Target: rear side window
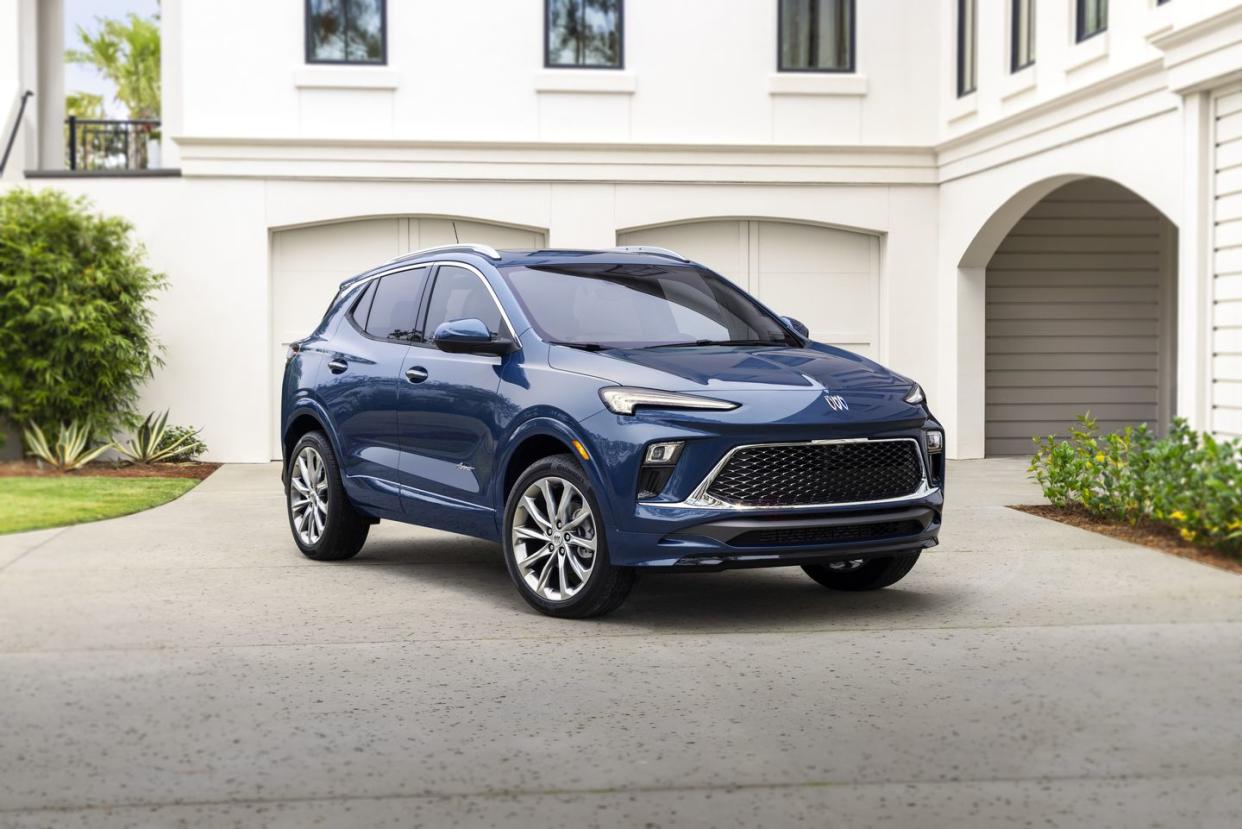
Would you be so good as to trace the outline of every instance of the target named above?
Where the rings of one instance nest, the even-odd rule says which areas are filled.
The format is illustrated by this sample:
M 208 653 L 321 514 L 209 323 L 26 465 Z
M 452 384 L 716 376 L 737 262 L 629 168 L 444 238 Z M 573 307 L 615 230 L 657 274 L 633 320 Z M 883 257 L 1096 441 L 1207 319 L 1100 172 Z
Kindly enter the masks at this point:
M 378 281 L 374 280 L 369 282 L 359 298 L 355 303 L 353 308 L 350 313 L 354 321 L 359 328 L 365 330 L 376 287 Z
M 373 337 L 408 341 L 413 339 L 419 299 L 428 271 L 427 267 L 388 275 L 379 280 L 375 290 L 365 328 L 366 333 Z
M 481 320 L 492 334 L 497 335 L 501 333 L 501 315 L 498 307 L 480 277 L 471 271 L 456 266 L 440 266 L 429 302 L 424 332 L 429 339 L 442 322 L 473 318 Z

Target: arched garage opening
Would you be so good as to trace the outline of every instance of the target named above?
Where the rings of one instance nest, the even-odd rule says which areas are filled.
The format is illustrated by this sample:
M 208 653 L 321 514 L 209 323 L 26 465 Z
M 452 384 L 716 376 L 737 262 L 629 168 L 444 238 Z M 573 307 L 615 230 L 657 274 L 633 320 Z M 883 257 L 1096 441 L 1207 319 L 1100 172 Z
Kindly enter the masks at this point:
M 1176 229 L 1155 207 L 1121 185 L 1101 178 L 1083 178 L 1057 186 L 1033 204 L 1000 241 L 986 265 L 985 337 L 984 448 L 986 456 L 1031 454 L 1033 436 L 1065 433 L 1079 414 L 1091 412 L 1106 433 L 1144 422 L 1162 431 L 1171 419 L 1175 399 L 1176 297 Z
M 778 313 L 797 318 L 809 327 L 814 338 L 875 358 L 879 356 L 880 238 L 872 234 L 791 221 L 733 219 L 714 219 L 632 229 L 618 233 L 619 245 L 653 245 L 669 248 L 710 267 L 746 289 Z
M 279 457 L 279 400 L 286 345 L 309 334 L 320 320 L 339 283 L 347 277 L 399 255 L 427 247 L 465 241 L 483 243 L 498 248 L 538 248 L 546 245 L 546 233 L 542 230 L 443 217 L 387 217 L 342 221 L 273 231 L 271 240 L 273 393 L 273 458 Z

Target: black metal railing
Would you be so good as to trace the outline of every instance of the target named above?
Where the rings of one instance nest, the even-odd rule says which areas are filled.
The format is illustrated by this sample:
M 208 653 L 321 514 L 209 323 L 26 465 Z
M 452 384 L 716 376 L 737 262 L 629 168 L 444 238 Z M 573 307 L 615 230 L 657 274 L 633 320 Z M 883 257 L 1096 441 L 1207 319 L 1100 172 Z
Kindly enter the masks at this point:
M 158 141 L 160 121 L 144 119 L 85 119 L 71 116 L 66 119 L 67 165 L 69 170 L 145 170 L 158 166 L 157 149 L 153 153 L 152 144 Z

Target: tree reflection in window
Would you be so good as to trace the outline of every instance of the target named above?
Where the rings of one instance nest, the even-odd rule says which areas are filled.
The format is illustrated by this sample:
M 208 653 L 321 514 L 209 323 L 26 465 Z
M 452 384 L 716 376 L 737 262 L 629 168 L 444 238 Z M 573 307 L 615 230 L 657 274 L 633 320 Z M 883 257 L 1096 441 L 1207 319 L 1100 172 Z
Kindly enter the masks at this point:
M 622 0 L 546 0 L 546 25 L 545 62 L 548 67 L 578 67 L 619 68 L 623 65 L 622 42 Z
M 307 63 L 361 63 L 382 64 L 386 62 L 386 15 L 385 0 L 307 0 L 306 37 Z

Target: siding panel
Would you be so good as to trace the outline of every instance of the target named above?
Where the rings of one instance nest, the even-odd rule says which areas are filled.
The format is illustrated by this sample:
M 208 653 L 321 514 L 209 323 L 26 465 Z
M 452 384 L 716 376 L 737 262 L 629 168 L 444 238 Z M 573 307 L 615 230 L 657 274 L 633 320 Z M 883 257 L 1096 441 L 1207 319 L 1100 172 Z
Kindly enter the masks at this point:
M 986 452 L 990 455 L 1031 453 L 1035 435 L 1064 434 L 1079 414 L 1091 411 L 1105 431 L 1143 422 L 1157 425 L 1161 395 L 1161 339 L 1164 221 L 1154 209 L 1129 191 L 1103 180 L 1088 180 L 1063 187 L 1035 206 L 1000 245 L 987 270 Z
M 1214 253 L 1213 302 L 1211 315 L 1212 341 L 1211 429 L 1224 436 L 1242 436 L 1242 381 L 1242 354 L 1242 87 L 1236 87 L 1215 97 L 1215 173 L 1213 185 L 1215 224 L 1213 238 Z

